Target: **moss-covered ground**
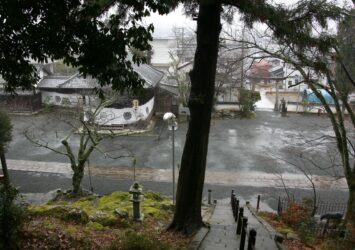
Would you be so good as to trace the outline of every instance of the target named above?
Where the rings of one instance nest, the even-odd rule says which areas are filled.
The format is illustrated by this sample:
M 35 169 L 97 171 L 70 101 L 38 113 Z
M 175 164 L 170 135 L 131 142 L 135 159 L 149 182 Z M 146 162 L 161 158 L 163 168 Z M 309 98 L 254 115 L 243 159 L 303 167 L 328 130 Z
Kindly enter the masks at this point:
M 32 205 L 28 207 L 26 219 L 23 231 L 21 246 L 24 249 L 138 249 L 185 249 L 188 244 L 190 239 L 178 234 L 164 231 L 173 216 L 173 208 L 171 200 L 154 192 L 145 192 L 142 206 L 142 210 L 144 214 L 144 218 L 143 222 L 137 222 L 132 219 L 132 210 L 131 195 L 126 192 L 116 192 L 101 197 L 95 196 L 89 196 L 78 199 L 59 199 L 52 201 L 45 205 Z

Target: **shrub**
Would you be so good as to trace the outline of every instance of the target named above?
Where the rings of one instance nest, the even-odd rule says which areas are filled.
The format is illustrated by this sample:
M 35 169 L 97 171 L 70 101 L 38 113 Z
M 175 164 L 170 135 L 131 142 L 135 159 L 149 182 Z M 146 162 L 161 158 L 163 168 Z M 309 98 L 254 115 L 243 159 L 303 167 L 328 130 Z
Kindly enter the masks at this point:
M 22 226 L 23 220 L 23 215 L 24 211 L 22 207 L 14 202 L 18 195 L 18 190 L 10 186 L 6 188 L 0 184 L 0 245 L 0 249 L 17 249 L 19 241 L 19 233 Z
M 291 202 L 288 207 L 288 208 L 281 216 L 282 221 L 293 228 L 298 227 L 304 222 L 309 220 L 310 218 L 310 213 L 308 209 L 302 204 L 294 202 Z
M 309 217 L 309 218 L 299 224 L 298 233 L 301 240 L 306 243 L 310 243 L 311 241 L 315 239 L 316 235 L 316 221 L 312 218 Z
M 253 112 L 255 109 L 255 103 L 261 99 L 260 94 L 259 92 L 245 89 L 240 89 L 239 100 L 241 106 L 240 113 L 242 118 L 252 118 L 253 116 Z

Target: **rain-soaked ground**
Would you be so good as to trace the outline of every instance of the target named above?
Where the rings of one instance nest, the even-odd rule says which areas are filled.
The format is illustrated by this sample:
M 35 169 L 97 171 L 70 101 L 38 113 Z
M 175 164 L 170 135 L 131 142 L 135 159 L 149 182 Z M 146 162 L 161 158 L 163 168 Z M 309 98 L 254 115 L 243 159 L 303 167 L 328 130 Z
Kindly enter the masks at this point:
M 258 111 L 255 119 L 235 119 L 213 120 L 211 128 L 207 164 L 207 170 L 224 172 L 228 175 L 230 171 L 242 173 L 255 173 L 259 174 L 266 173 L 276 174 L 299 173 L 303 170 L 318 175 L 328 175 L 341 174 L 341 168 L 332 166 L 338 164 L 334 141 L 328 137 L 333 134 L 328 118 L 324 116 L 290 114 L 286 117 L 281 117 L 278 113 L 262 111 Z M 70 130 L 70 126 L 61 120 L 57 112 L 28 116 L 11 116 L 14 125 L 13 138 L 7 155 L 8 159 L 56 162 L 68 162 L 65 156 L 57 154 L 45 148 L 37 147 L 27 140 L 23 134 L 25 130 L 30 134 L 34 133 L 35 138 L 58 150 L 63 150 L 60 141 Z M 153 131 L 145 134 L 107 138 L 100 145 L 101 149 L 115 156 L 128 154 L 123 150 L 118 150 L 124 147 L 135 153 L 137 160 L 137 167 L 161 169 L 171 169 L 172 145 L 171 131 L 168 131 L 163 122 L 158 120 Z M 124 158 L 114 159 L 105 157 L 102 153 L 95 151 L 90 158 L 91 165 L 111 168 L 117 166 L 127 167 L 131 166 L 131 158 Z M 186 135 L 187 123 L 181 123 L 175 134 L 175 145 L 176 165 L 180 161 Z M 78 135 L 73 135 L 70 140 L 76 150 L 79 142 Z
M 212 120 L 208 155 L 205 194 L 208 188 L 212 188 L 216 199 L 228 197 L 232 188 L 236 189 L 237 193 L 247 199 L 253 201 L 259 193 L 264 199 L 266 210 L 269 206 L 275 208 L 278 196 L 285 196 L 283 187 L 273 181 L 278 178 L 286 180 L 297 197 L 311 197 L 313 191 L 306 187 L 307 181 L 299 181 L 299 177 L 303 176 L 302 171 L 314 174 L 320 199 L 328 200 L 346 200 L 348 195 L 343 182 L 336 186 L 332 181 L 325 184 L 321 184 L 325 179 L 342 172 L 340 167 L 331 167 L 338 163 L 334 141 L 328 137 L 334 135 L 327 116 L 292 114 L 282 118 L 278 113 L 263 111 L 258 111 L 254 119 L 245 120 L 235 119 Z M 49 113 L 43 113 L 32 116 L 11 116 L 14 125 L 13 140 L 7 154 L 9 165 L 16 166 L 10 171 L 13 182 L 20 187 L 21 192 L 26 193 L 30 201 L 41 202 L 46 197 L 41 194 L 57 188 L 70 188 L 70 175 L 59 172 L 51 172 L 50 168 L 59 169 L 55 162 L 68 163 L 66 158 L 43 148 L 37 147 L 29 142 L 23 134 L 25 131 L 58 150 L 62 150 L 60 141 L 72 127 L 62 120 L 60 112 L 56 111 Z M 162 121 L 157 120 L 155 128 L 146 134 L 105 139 L 100 145 L 101 149 L 115 156 L 123 155 L 127 152 L 118 150 L 123 147 L 133 151 L 137 159 L 137 168 L 144 168 L 139 171 L 137 176 L 146 188 L 171 196 L 171 178 L 172 142 L 171 133 Z M 111 159 L 98 152 L 94 152 L 90 159 L 92 174 L 92 184 L 96 192 L 101 194 L 119 190 L 128 190 L 132 182 L 131 165 L 131 159 L 127 158 Z M 180 161 L 187 129 L 187 124 L 183 122 L 175 133 L 175 143 L 176 165 Z M 39 161 L 50 162 L 48 171 L 27 171 L 20 166 L 21 160 L 30 161 Z M 74 135 L 70 141 L 73 145 L 78 145 L 78 135 Z M 87 175 L 82 186 L 86 188 L 90 187 Z

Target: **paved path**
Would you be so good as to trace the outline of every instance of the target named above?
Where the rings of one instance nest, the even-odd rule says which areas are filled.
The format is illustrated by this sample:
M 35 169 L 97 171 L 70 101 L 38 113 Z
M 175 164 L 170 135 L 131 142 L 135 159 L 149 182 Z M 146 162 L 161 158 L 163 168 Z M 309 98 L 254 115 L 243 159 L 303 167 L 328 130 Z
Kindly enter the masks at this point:
M 225 199 L 221 200 L 219 199 L 213 215 L 212 216 L 210 222 L 211 227 L 209 232 L 201 244 L 199 249 L 204 250 L 235 250 L 239 249 L 240 240 L 240 236 L 236 236 L 236 223 L 235 223 L 230 204 L 229 199 Z M 256 229 L 257 233 L 256 244 L 256 249 L 265 250 L 276 250 L 278 249 L 275 243 L 272 238 L 273 236 L 266 229 L 249 210 L 245 205 L 244 210 L 244 215 L 248 217 L 248 231 L 252 228 Z M 247 240 L 246 238 L 245 249 L 247 249 Z
M 253 228 L 257 231 L 256 242 L 255 249 L 266 250 L 274 250 L 278 249 L 273 239 L 275 235 L 275 232 L 273 235 L 268 231 L 264 225 L 260 223 L 257 218 L 253 215 L 249 209 L 245 206 L 244 209 L 244 216 L 248 217 L 248 231 Z M 247 243 L 246 241 L 246 245 L 247 247 Z
M 209 232 L 203 241 L 199 249 L 210 250 L 215 250 L 226 249 L 231 250 L 238 249 L 239 246 L 235 232 L 236 232 L 236 224 L 235 224 L 231 208 L 228 199 L 218 200 L 217 205 L 212 216 L 210 220 L 210 225 L 211 227 Z

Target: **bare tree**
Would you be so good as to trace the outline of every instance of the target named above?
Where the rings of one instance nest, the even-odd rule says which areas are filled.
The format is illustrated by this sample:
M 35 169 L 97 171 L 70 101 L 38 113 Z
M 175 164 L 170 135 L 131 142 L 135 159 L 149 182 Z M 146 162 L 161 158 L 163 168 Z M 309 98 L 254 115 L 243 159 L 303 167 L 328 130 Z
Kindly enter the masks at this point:
M 342 58 L 339 54 L 338 43 L 325 29 L 311 27 L 312 32 L 325 43 L 330 44 L 332 49 L 323 51 L 315 46 L 310 49 L 306 50 L 301 46 L 295 45 L 292 41 L 286 37 L 276 42 L 268 32 L 262 34 L 255 32 L 252 40 L 247 41 L 239 40 L 239 42 L 244 42 L 248 47 L 254 51 L 250 56 L 257 58 L 277 58 L 291 65 L 302 76 L 303 80 L 288 87 L 292 87 L 304 83 L 309 87 L 320 101 L 324 108 L 331 122 L 334 133 L 334 137 L 338 151 L 339 151 L 344 175 L 349 188 L 349 194 L 348 209 L 346 218 L 350 224 L 355 225 L 355 216 L 353 212 L 355 208 L 355 163 L 353 155 L 354 149 L 354 138 L 355 116 L 348 99 L 348 92 L 344 91 L 342 83 L 338 81 L 334 74 L 333 65 L 337 63 L 342 64 Z M 334 101 L 333 108 L 323 95 L 320 90 L 324 91 L 330 95 Z M 347 74 L 350 83 L 354 82 L 353 75 Z M 326 78 L 326 84 L 313 77 Z M 345 116 L 349 116 L 350 123 L 347 123 Z M 268 28 L 272 31 L 272 26 Z
M 114 133 L 111 131 L 107 134 L 100 133 L 100 127 L 97 123 L 97 119 L 102 109 L 114 102 L 111 98 L 110 100 L 102 101 L 94 110 L 90 115 L 82 116 L 84 115 L 79 114 L 79 118 L 66 119 L 65 122 L 70 125 L 71 128 L 67 135 L 60 141 L 64 149 L 58 149 L 53 147 L 49 143 L 38 138 L 33 132 L 25 131 L 24 134 L 27 139 L 35 145 L 49 150 L 55 153 L 67 157 L 70 162 L 71 169 L 73 170 L 72 183 L 73 188 L 72 192 L 73 196 L 80 196 L 82 193 L 81 183 L 84 176 L 84 170 L 87 162 L 92 152 L 95 150 L 101 153 L 106 157 L 116 159 L 124 157 L 133 157 L 133 155 L 130 151 L 125 155 L 120 155 L 116 156 L 110 153 L 112 150 L 108 152 L 100 147 L 100 142 L 105 138 L 114 136 Z M 73 149 L 74 145 L 70 143 L 70 139 L 75 133 L 79 133 L 79 147 L 76 153 Z M 121 148 L 116 150 L 123 149 Z

